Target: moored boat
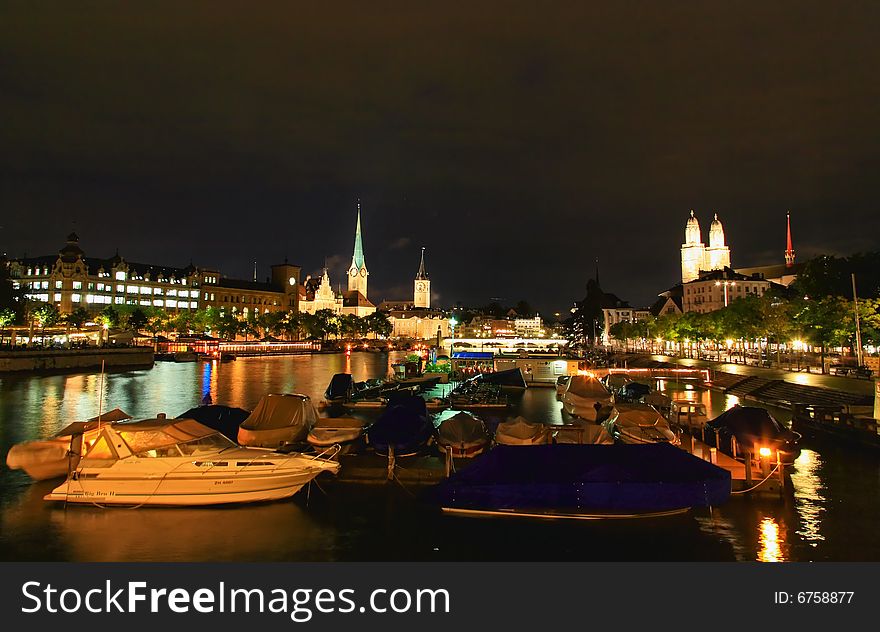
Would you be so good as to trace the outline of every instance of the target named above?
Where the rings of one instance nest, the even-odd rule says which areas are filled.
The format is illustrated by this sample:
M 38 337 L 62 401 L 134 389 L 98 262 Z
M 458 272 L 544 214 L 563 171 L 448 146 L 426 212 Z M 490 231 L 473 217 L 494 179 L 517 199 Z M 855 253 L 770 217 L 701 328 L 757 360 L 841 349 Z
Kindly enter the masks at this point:
M 275 448 L 303 441 L 318 417 L 317 412 L 308 396 L 299 394 L 268 394 L 263 396 L 253 411 L 239 428 L 237 438 L 240 445 L 245 446 Z
M 608 432 L 617 442 L 631 444 L 669 443 L 673 445 L 680 445 L 680 440 L 677 434 L 670 429 L 668 422 L 658 411 L 648 404 L 615 404 L 613 413 L 603 424 Z
M 719 450 L 727 454 L 739 456 L 746 452 L 756 456 L 765 456 L 770 458 L 772 463 L 778 461 L 784 464 L 793 463 L 800 453 L 799 442 L 801 435 L 788 429 L 773 417 L 768 410 L 758 407 L 736 405 L 704 425 L 706 440 L 709 444 L 716 444 Z M 732 448 L 733 439 L 737 445 L 736 450 Z
M 324 448 L 336 445 L 347 447 L 359 441 L 364 435 L 367 424 L 364 420 L 352 417 L 323 417 L 318 419 L 307 435 L 307 440 L 309 444 L 317 448 Z
M 577 418 L 566 424 L 552 426 L 555 443 L 564 444 L 575 444 L 610 445 L 615 442 L 603 426 L 583 419 Z
M 193 419 L 210 428 L 220 432 L 232 441 L 237 441 L 240 425 L 251 415 L 249 411 L 239 408 L 220 405 L 206 405 L 193 408 L 181 414 L 176 418 L 187 419 Z
M 424 453 L 433 441 L 434 435 L 434 427 L 428 417 L 424 399 L 420 396 L 406 395 L 396 395 L 391 398 L 386 408 L 377 420 L 368 430 L 366 434 L 367 443 L 377 454 L 386 455 L 392 451 L 396 457 L 410 456 Z
M 520 416 L 501 423 L 497 426 L 494 437 L 496 444 L 503 445 L 529 446 L 547 444 L 552 443 L 552 429 L 545 424 L 533 423 Z
M 7 454 L 6 462 L 9 469 L 21 469 L 33 480 L 46 480 L 65 476 L 77 466 L 81 457 L 82 437 L 84 432 L 98 426 L 98 422 L 106 423 L 131 419 L 130 415 L 117 408 L 84 422 L 74 422 L 49 439 L 24 442 L 11 447 Z
M 672 446 L 658 445 L 544 445 L 531 447 L 499 446 L 482 456 L 467 468 L 453 474 L 434 489 L 433 498 L 445 512 L 462 515 L 584 519 L 649 517 L 682 513 L 693 507 L 720 505 L 728 499 L 731 489 L 731 476 L 729 472 Z
M 441 422 L 438 428 L 438 444 L 442 450 L 449 450 L 456 457 L 473 457 L 479 455 L 489 447 L 490 439 L 484 422 L 476 416 L 467 412 L 462 411 L 449 416 Z
M 567 413 L 589 420 L 598 420 L 601 416 L 600 412 L 602 408 L 609 406 L 613 400 L 612 395 L 594 375 L 578 375 L 571 378 L 562 397 L 563 407 Z
M 291 496 L 322 472 L 338 473 L 339 464 L 334 461 L 296 454 L 282 454 L 268 450 L 240 447 L 221 434 L 191 419 L 167 419 L 160 417 L 144 421 L 109 423 L 86 431 L 83 441 L 84 454 L 78 466 L 63 483 L 45 496 L 45 500 L 104 505 L 154 505 L 191 506 L 276 500 Z

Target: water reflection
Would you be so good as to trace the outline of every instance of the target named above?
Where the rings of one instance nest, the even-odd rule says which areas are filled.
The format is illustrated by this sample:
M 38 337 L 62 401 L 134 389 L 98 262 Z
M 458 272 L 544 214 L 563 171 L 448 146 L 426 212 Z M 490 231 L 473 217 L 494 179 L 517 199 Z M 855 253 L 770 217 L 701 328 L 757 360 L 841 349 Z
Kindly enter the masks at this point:
M 780 543 L 780 527 L 772 517 L 765 517 L 760 521 L 758 541 L 760 548 L 758 552 L 757 560 L 764 562 L 776 562 L 785 561 L 782 555 Z
M 822 465 L 821 457 L 813 450 L 803 449 L 795 462 L 795 466 L 791 472 L 791 478 L 795 491 L 795 499 L 799 520 L 799 527 L 796 533 L 808 544 L 814 547 L 826 538 L 821 534 L 822 516 L 825 510 L 826 500 L 824 493 L 824 486 L 819 475 Z

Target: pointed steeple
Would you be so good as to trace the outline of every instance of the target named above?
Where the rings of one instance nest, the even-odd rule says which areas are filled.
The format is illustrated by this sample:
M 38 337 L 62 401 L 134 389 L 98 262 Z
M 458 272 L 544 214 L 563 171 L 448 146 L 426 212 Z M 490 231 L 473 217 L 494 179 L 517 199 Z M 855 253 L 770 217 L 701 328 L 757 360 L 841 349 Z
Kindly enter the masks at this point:
M 794 252 L 791 233 L 790 218 L 790 210 L 787 214 L 787 245 L 785 255 L 786 267 L 793 267 L 795 258 L 795 250 Z
M 361 230 L 361 220 L 360 203 L 358 199 L 357 210 L 357 218 L 356 231 L 354 245 L 353 259 L 352 262 L 354 267 L 359 270 L 364 267 L 364 257 Z
M 419 270 L 416 277 L 417 280 L 423 280 L 428 278 L 425 270 L 425 266 L 424 257 L 425 249 L 423 246 L 421 249 L 421 258 L 420 263 Z

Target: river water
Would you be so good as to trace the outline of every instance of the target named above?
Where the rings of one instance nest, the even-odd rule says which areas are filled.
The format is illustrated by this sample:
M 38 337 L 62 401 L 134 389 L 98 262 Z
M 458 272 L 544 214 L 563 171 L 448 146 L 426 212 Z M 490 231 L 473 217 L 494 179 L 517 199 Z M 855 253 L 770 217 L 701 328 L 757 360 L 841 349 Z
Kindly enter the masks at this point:
M 151 370 L 98 374 L 0 377 L 0 544 L 0 560 L 153 561 L 519 560 L 628 561 L 880 561 L 880 459 L 875 453 L 821 443 L 807 443 L 792 471 L 795 497 L 783 499 L 732 498 L 724 506 L 661 519 L 558 522 L 446 517 L 414 498 L 417 491 L 396 484 L 345 486 L 324 483 L 283 502 L 218 508 L 108 508 L 77 506 L 65 508 L 41 499 L 57 482 L 33 483 L 22 472 L 5 469 L 5 452 L 16 442 L 49 436 L 70 422 L 98 414 L 98 389 L 103 386 L 104 409 L 118 407 L 139 419 L 164 412 L 173 417 L 198 404 L 205 392 L 211 392 L 214 402 L 251 409 L 266 392 L 301 392 L 319 401 L 332 373 L 351 372 L 356 380 L 384 376 L 395 357 L 374 353 L 354 353 L 351 357 L 332 355 L 242 358 L 230 363 L 157 363 Z M 534 421 L 561 423 L 564 417 L 553 389 L 534 388 L 516 396 L 517 412 Z M 694 390 L 692 396 L 706 402 L 713 417 L 737 402 L 736 398 L 709 391 Z M 685 384 L 664 384 L 666 390 L 689 390 Z M 789 421 L 784 411 L 773 411 L 781 420 Z

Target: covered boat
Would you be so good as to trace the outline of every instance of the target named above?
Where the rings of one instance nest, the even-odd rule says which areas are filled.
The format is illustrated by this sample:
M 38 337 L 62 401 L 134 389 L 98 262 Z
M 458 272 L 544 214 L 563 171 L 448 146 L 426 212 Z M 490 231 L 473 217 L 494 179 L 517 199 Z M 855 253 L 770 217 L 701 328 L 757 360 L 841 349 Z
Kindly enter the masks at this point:
M 308 444 L 318 448 L 324 448 L 335 445 L 350 446 L 363 437 L 367 422 L 361 419 L 350 417 L 323 417 L 318 419 L 314 426 L 310 430 L 307 437 Z
M 45 480 L 66 476 L 78 465 L 81 453 L 82 435 L 87 430 L 97 427 L 99 419 L 104 423 L 131 419 L 130 415 L 117 408 L 84 422 L 74 422 L 58 432 L 55 436 L 48 439 L 25 442 L 12 446 L 7 454 L 6 462 L 9 469 L 22 469 L 33 480 Z
M 441 422 L 438 428 L 438 443 L 442 450 L 450 450 L 453 456 L 460 457 L 472 457 L 482 453 L 489 447 L 490 439 L 485 424 L 480 418 L 468 412 L 462 411 L 449 416 Z
M 480 378 L 484 383 L 495 384 L 505 387 L 516 388 L 527 388 L 527 384 L 521 369 L 517 367 L 512 369 L 480 374 Z
M 308 396 L 299 394 L 268 394 L 263 396 L 254 410 L 240 426 L 237 438 L 240 445 L 247 446 L 276 448 L 289 444 L 304 441 L 308 432 L 317 420 L 317 412 Z
M 567 413 L 591 420 L 599 420 L 601 409 L 610 405 L 612 401 L 612 395 L 596 377 L 591 375 L 578 375 L 571 378 L 562 397 L 563 407 Z
M 237 441 L 240 426 L 250 415 L 249 411 L 239 408 L 220 405 L 206 405 L 192 408 L 177 417 L 184 419 L 193 419 L 206 426 L 220 432 L 225 436 L 233 441 Z
M 556 391 L 558 397 L 564 395 L 571 377 L 568 375 L 558 376 L 556 382 Z
M 575 419 L 570 423 L 552 426 L 555 436 L 555 442 L 562 444 L 579 444 L 610 445 L 615 442 L 603 426 L 583 419 Z
M 775 462 L 778 454 L 779 461 L 785 464 L 792 463 L 800 454 L 799 442 L 801 435 L 788 429 L 780 423 L 765 408 L 736 405 L 705 424 L 706 441 L 711 444 L 716 442 L 722 452 L 731 454 L 731 438 L 735 439 L 738 446 L 737 453 L 750 452 L 757 456 L 763 451 Z
M 671 430 L 667 421 L 658 411 L 648 404 L 615 404 L 614 408 L 615 412 L 603 424 L 610 435 L 617 441 L 630 444 L 667 443 L 679 446 L 680 442 L 678 435 Z
M 367 432 L 367 441 L 377 454 L 387 455 L 392 449 L 395 456 L 403 457 L 423 453 L 433 441 L 434 428 L 428 416 L 424 399 L 419 396 L 401 394 L 391 397 L 385 410 Z
M 351 374 L 343 373 L 337 373 L 332 378 L 325 392 L 325 399 L 329 402 L 344 402 L 350 400 L 355 390 L 354 381 Z
M 519 416 L 499 424 L 495 432 L 495 443 L 502 445 L 531 446 L 552 443 L 552 431 L 550 427 L 544 424 L 530 422 L 523 417 Z
M 642 401 L 644 397 L 650 393 L 650 386 L 637 382 L 629 382 L 619 389 L 618 393 L 620 401 L 631 402 L 635 402 Z
M 682 512 L 692 507 L 720 505 L 728 499 L 731 489 L 731 477 L 729 472 L 670 445 L 548 445 L 531 447 L 499 446 L 477 460 L 467 468 L 453 474 L 433 490 L 433 498 L 445 512 L 469 515 L 489 515 L 584 519 L 656 516 Z
M 339 464 L 333 461 L 295 454 L 282 454 L 266 450 L 240 447 L 218 432 L 190 419 L 167 419 L 161 417 L 144 421 L 103 424 L 86 431 L 83 437 L 84 454 L 78 466 L 62 484 L 45 496 L 45 500 L 104 505 L 206 505 L 274 500 L 289 497 L 322 472 L 338 473 Z

